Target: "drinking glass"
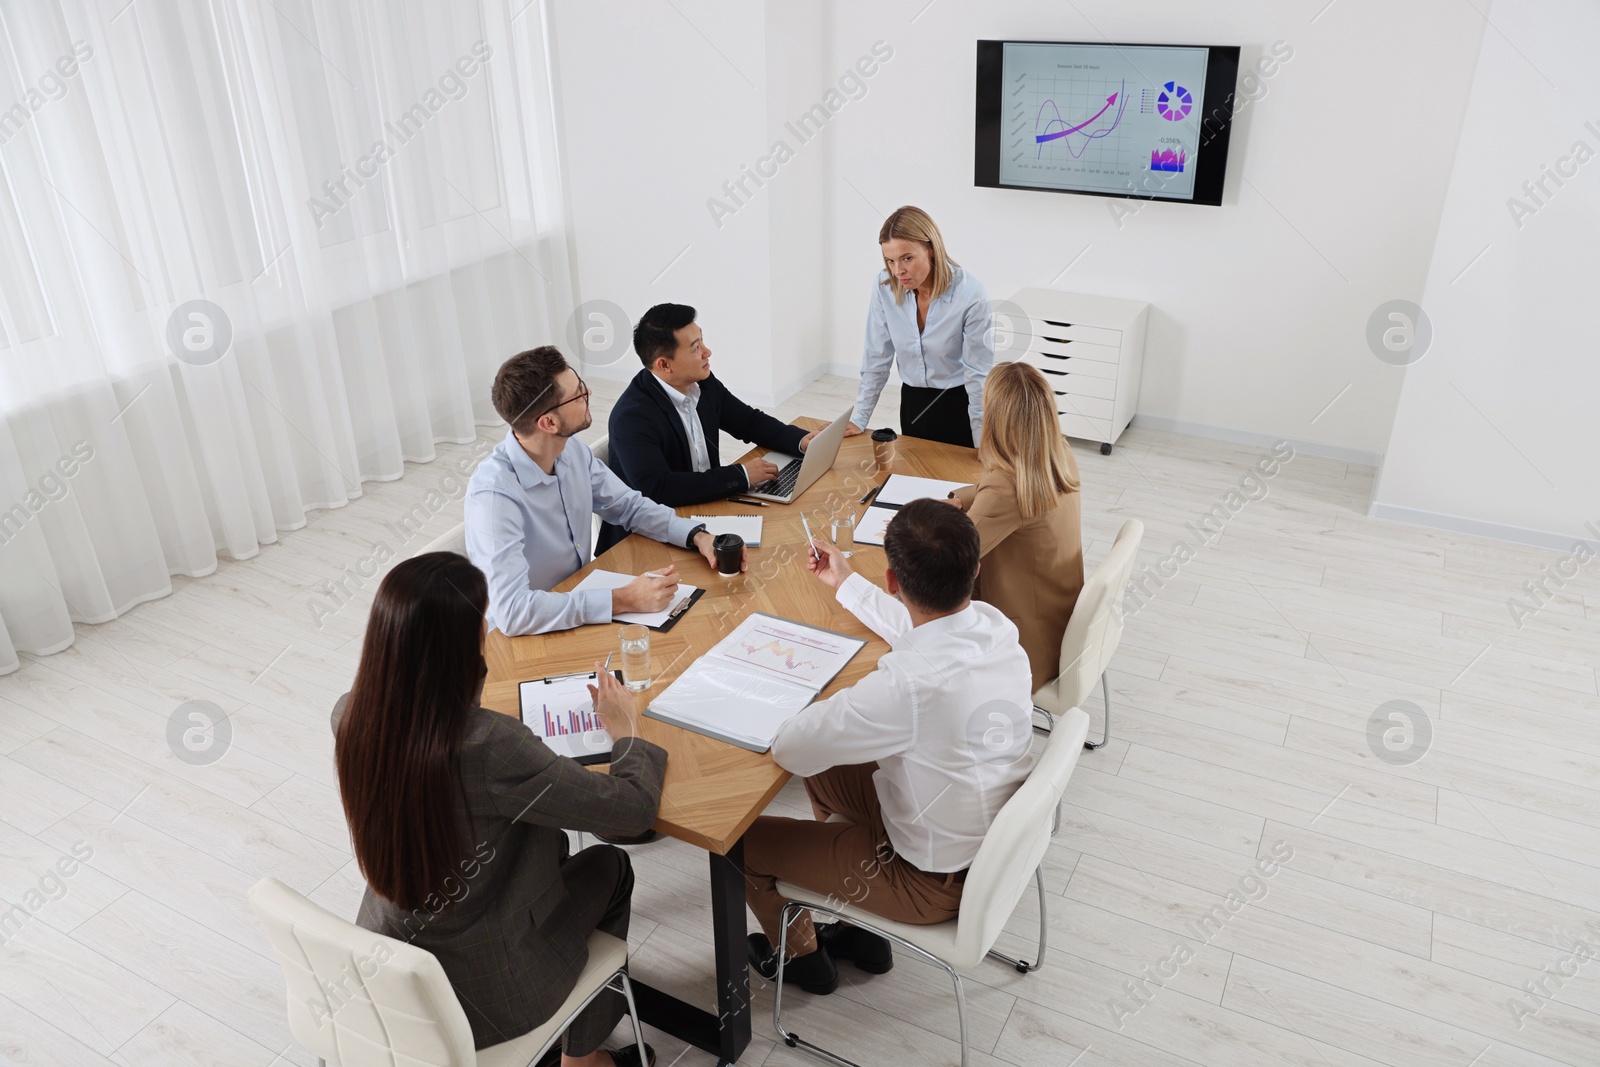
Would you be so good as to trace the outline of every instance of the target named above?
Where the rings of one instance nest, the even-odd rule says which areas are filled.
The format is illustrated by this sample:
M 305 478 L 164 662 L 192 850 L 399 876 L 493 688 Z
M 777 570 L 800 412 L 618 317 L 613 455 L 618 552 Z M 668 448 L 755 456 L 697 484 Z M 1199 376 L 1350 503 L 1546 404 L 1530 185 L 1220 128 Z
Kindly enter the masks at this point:
M 857 522 L 857 514 L 853 508 L 846 506 L 832 513 L 832 540 L 847 559 L 853 555 L 854 532 Z
M 624 685 L 630 692 L 640 692 L 651 685 L 650 634 L 649 628 L 641 624 L 629 624 L 621 627 L 619 633 Z

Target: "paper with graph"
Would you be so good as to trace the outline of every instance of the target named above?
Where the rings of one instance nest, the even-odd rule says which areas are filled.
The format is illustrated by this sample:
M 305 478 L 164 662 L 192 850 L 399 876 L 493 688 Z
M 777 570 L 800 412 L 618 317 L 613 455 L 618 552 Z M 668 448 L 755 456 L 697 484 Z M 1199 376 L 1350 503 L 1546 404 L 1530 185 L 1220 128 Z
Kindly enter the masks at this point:
M 864 640 L 755 612 L 693 664 L 646 708 L 646 715 L 757 752 L 767 751 L 782 724 L 806 707 L 865 644 Z

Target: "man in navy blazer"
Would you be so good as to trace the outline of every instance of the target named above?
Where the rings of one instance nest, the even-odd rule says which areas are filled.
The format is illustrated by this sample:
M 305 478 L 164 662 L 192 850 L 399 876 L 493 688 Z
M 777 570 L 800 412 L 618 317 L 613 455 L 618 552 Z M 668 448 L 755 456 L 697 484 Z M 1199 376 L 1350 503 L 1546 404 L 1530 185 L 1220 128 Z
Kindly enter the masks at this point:
M 778 467 L 762 457 L 743 464 L 720 465 L 719 432 L 724 430 L 740 440 L 790 454 L 803 453 L 815 434 L 781 422 L 735 397 L 710 371 L 710 356 L 693 306 L 661 304 L 648 309 L 635 328 L 632 343 L 644 366 L 617 401 L 609 418 L 610 467 L 624 482 L 651 500 L 673 507 L 710 501 L 748 490 L 750 486 L 777 477 Z M 609 549 L 627 534 L 609 523 L 602 528 L 597 551 Z

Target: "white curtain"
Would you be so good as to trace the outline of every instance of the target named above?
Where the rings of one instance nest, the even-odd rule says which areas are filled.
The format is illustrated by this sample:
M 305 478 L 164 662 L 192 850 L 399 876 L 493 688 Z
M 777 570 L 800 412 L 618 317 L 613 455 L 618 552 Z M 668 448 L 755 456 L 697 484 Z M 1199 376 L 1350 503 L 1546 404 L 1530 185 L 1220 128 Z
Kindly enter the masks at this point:
M 495 368 L 511 352 L 557 339 L 571 306 L 541 2 L 523 0 L 0 0 L 0 674 L 17 668 L 17 649 L 47 655 L 72 643 L 72 622 L 101 622 L 170 591 L 170 574 L 207 575 L 221 556 L 246 559 L 318 508 L 338 507 L 360 494 L 363 480 L 399 478 L 403 462 L 432 460 L 435 441 L 471 441 L 476 423 L 497 422 L 487 395 Z

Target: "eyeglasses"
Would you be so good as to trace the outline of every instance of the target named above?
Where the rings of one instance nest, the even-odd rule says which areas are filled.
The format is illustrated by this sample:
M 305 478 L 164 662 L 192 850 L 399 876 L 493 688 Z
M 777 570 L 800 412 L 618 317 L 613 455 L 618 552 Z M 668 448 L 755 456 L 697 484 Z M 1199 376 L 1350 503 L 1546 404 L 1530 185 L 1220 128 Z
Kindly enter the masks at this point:
M 567 405 L 580 400 L 587 400 L 593 394 L 581 378 L 578 381 L 579 390 L 574 396 L 556 404 L 542 412 L 540 415 L 552 413 Z

